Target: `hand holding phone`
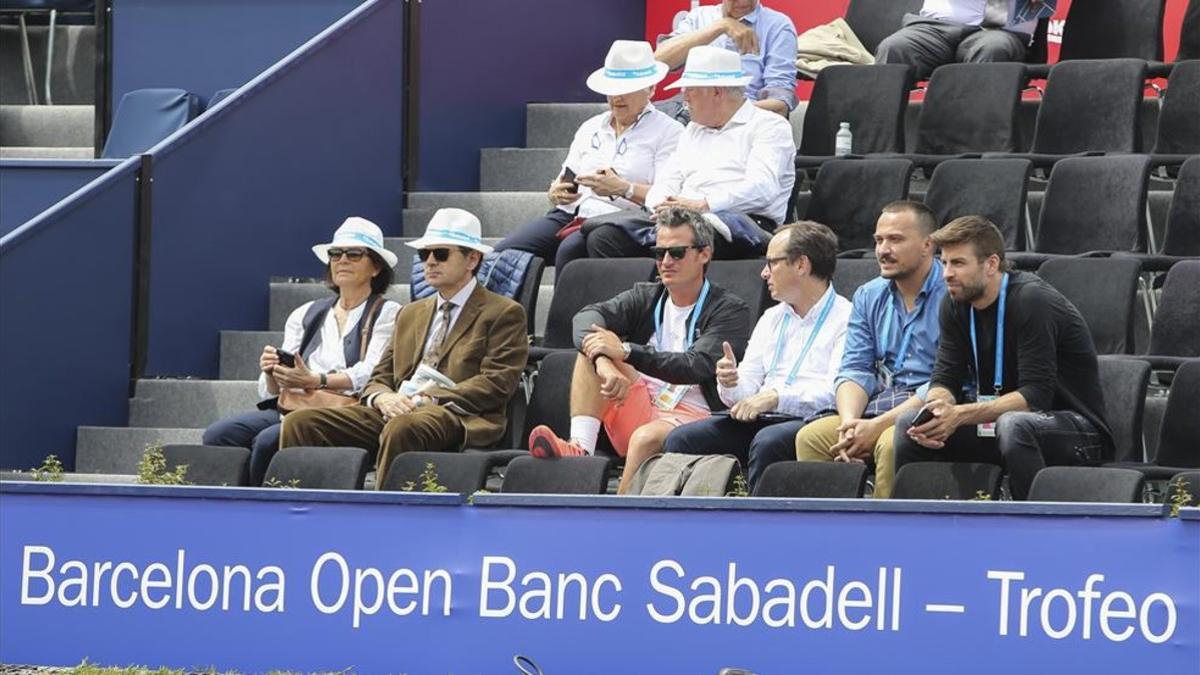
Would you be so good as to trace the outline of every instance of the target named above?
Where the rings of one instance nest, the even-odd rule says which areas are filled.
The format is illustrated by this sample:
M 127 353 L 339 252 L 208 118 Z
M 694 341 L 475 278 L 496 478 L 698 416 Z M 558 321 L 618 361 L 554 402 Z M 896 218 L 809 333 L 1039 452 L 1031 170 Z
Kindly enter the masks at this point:
M 560 179 L 560 182 L 570 183 L 571 187 L 567 189 L 568 192 L 573 193 L 578 193 L 579 188 L 579 184 L 576 180 L 577 175 L 570 167 L 566 167 Z
M 921 408 L 913 419 L 910 428 L 914 428 L 919 427 L 931 421 L 934 417 L 932 409 L 927 404 Z
M 290 368 L 295 368 L 296 363 L 294 354 L 278 348 L 276 348 L 276 354 L 281 365 Z

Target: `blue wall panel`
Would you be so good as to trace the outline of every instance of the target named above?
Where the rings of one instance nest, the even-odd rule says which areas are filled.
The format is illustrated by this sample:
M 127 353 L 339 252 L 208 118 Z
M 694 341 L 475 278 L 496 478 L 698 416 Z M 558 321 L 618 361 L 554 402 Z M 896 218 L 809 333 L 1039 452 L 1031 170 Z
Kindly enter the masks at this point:
M 265 329 L 270 276 L 320 276 L 324 272 L 309 247 L 326 240 L 347 216 L 360 215 L 373 220 L 387 232 L 398 232 L 402 198 L 402 0 L 381 0 L 367 3 L 314 40 L 304 52 L 284 61 L 193 123 L 190 129 L 153 149 L 154 179 L 149 358 L 146 371 L 152 375 L 179 374 L 216 377 L 220 329 Z
M 479 189 L 479 148 L 525 145 L 525 105 L 529 102 L 600 102 L 604 98 L 585 88 L 586 76 L 601 65 L 613 39 L 643 39 L 645 20 L 645 0 L 566 0 L 551 2 L 524 0 L 454 0 L 450 2 L 425 2 L 421 6 L 418 140 L 419 159 L 412 188 L 423 191 L 466 191 Z
M 95 160 L 69 161 L 47 160 L 0 160 L 0 236 L 6 234 L 117 165 L 119 161 Z
M 175 87 L 185 89 L 207 100 L 215 91 L 242 85 L 337 20 L 359 4 L 359 0 L 113 0 L 113 36 L 111 105 L 114 112 L 122 95 L 134 89 L 158 87 Z
M 0 371 L 8 384 L 0 389 L 0 467 L 26 469 L 40 464 L 47 454 L 57 454 L 68 468 L 73 468 L 77 425 L 122 425 L 127 421 L 136 191 L 137 159 L 133 159 L 113 170 L 71 198 L 0 238 Z

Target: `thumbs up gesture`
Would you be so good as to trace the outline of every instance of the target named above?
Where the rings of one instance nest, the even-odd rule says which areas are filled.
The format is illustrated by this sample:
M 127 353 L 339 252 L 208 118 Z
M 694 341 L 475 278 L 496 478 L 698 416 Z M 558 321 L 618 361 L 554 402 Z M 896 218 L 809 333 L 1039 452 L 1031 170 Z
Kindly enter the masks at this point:
M 727 341 L 722 344 L 723 350 L 723 357 L 717 361 L 716 368 L 716 377 L 718 382 L 722 387 L 729 388 L 736 388 L 738 381 L 737 361 L 731 345 Z

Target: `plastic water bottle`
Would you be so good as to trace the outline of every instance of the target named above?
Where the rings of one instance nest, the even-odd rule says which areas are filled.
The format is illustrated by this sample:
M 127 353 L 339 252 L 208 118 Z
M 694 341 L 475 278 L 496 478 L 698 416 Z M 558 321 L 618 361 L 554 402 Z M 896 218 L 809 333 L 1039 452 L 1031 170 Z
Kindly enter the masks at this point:
M 851 154 L 852 150 L 852 134 L 849 122 L 841 122 L 840 127 L 836 135 L 835 144 L 835 156 L 843 156 Z

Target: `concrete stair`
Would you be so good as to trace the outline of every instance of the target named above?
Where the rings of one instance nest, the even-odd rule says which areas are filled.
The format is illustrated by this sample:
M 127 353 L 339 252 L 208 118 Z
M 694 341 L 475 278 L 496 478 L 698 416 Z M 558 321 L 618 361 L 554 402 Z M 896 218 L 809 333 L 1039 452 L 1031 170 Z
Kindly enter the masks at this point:
M 481 151 L 481 164 L 480 168 L 481 190 L 485 192 L 498 191 L 545 191 L 551 179 L 558 175 L 568 153 L 568 147 L 559 148 L 486 148 Z
M 606 111 L 608 105 L 604 103 L 529 103 L 527 107 L 526 132 L 526 148 L 568 148 L 579 126 L 589 118 Z
M 67 159 L 94 159 L 94 107 L 90 105 L 0 105 L 0 158 Z
M 418 237 L 422 235 L 434 211 L 446 207 L 462 208 L 475 214 L 480 218 L 484 237 L 503 237 L 515 230 L 518 226 L 546 213 L 550 207 L 544 190 L 523 192 L 416 192 L 408 194 L 408 208 L 404 213 L 404 237 Z
M 134 474 L 147 445 L 154 443 L 169 444 L 197 444 L 201 442 L 203 428 L 163 428 L 103 427 L 81 426 L 77 432 L 75 469 L 77 473 L 98 474 Z
M 214 420 L 253 409 L 259 398 L 255 381 L 223 380 L 169 380 L 148 379 L 137 382 L 135 395 L 130 402 L 129 423 L 131 427 L 162 428 L 204 428 Z

